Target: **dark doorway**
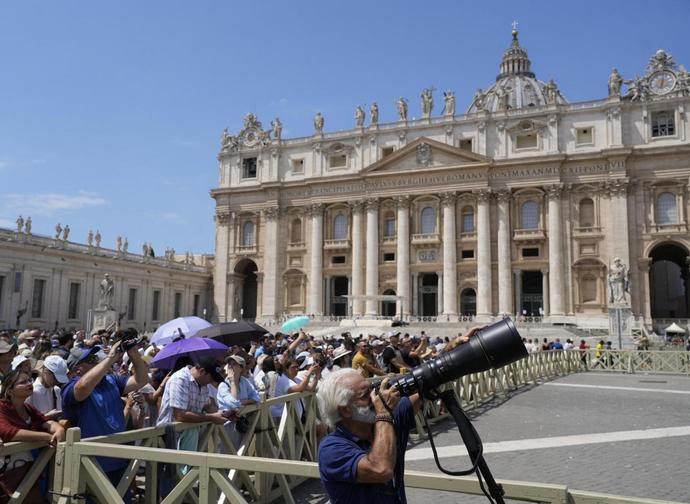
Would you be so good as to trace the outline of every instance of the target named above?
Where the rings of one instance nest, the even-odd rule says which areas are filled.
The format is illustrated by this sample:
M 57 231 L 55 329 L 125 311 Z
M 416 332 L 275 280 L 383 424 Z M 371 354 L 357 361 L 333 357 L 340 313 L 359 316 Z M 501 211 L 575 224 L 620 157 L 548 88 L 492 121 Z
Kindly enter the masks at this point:
M 541 271 L 523 271 L 521 281 L 522 285 L 521 296 L 521 307 L 520 314 L 527 316 L 539 316 L 543 314 L 543 279 Z
M 331 292 L 331 315 L 336 316 L 347 316 L 347 298 L 343 297 L 348 295 L 348 278 L 344 276 L 332 277 Z
M 396 301 L 382 301 L 381 304 L 380 315 L 387 317 L 396 317 Z M 395 291 L 391 289 L 388 289 L 383 292 L 383 295 L 396 295 Z
M 466 316 L 476 316 L 476 293 L 474 289 L 470 288 L 467 288 L 462 290 L 460 298 L 461 300 L 461 315 Z
M 249 259 L 245 259 L 236 266 L 235 271 L 242 276 L 241 294 L 239 298 L 241 301 L 240 307 L 241 311 L 238 315 L 243 319 L 255 319 L 257 314 L 257 265 Z
M 651 305 L 651 318 L 688 318 L 690 311 L 688 304 L 689 297 L 688 292 L 688 266 L 687 262 L 688 254 L 683 247 L 672 244 L 665 244 L 657 247 L 651 252 L 652 263 L 649 274 Z
M 437 316 L 438 300 L 438 275 L 435 273 L 426 273 L 421 276 L 420 294 L 421 314 L 423 316 Z

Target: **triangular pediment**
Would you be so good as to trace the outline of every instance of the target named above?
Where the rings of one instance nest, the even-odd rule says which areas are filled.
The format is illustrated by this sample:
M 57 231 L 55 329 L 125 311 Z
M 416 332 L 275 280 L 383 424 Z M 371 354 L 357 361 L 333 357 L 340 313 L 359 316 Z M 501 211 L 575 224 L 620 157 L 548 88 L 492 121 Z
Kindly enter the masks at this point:
M 471 152 L 425 137 L 420 137 L 398 150 L 365 168 L 361 173 L 374 175 L 425 170 L 446 167 L 454 167 L 467 165 L 472 166 L 486 165 L 490 163 L 490 158 Z

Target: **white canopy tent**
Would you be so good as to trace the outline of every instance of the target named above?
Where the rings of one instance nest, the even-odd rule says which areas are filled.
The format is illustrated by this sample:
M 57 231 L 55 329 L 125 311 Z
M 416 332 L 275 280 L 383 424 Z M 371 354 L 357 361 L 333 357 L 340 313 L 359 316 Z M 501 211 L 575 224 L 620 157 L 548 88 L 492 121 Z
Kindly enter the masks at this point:
M 669 333 L 676 333 L 685 334 L 686 330 L 681 327 L 674 322 L 669 326 L 665 328 L 665 332 L 668 334 Z

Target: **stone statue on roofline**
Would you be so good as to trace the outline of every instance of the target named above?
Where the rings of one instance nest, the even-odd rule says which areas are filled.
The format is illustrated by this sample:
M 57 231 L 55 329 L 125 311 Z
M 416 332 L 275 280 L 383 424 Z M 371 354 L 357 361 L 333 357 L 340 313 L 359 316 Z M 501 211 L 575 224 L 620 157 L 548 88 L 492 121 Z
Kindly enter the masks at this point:
M 356 108 L 355 114 L 356 126 L 361 129 L 364 125 L 365 117 L 365 112 L 362 106 L 358 105 Z
M 273 137 L 274 139 L 279 141 L 281 140 L 282 130 L 282 124 L 279 118 L 277 116 L 274 121 L 271 121 L 272 131 Z
M 480 89 L 482 88 L 477 88 L 477 90 L 474 95 L 473 99 L 473 103 L 474 103 L 477 110 L 484 110 L 485 106 L 485 93 Z
M 370 108 L 370 126 L 376 126 L 378 123 L 378 119 L 379 111 L 378 106 L 376 102 L 373 102 Z
M 618 71 L 617 68 L 613 68 L 608 81 L 608 97 L 616 97 L 620 96 L 620 93 L 623 82 L 623 78 Z
M 17 226 L 17 233 L 20 234 L 22 233 L 24 225 L 24 221 L 25 222 L 22 216 L 21 215 L 17 218 L 16 222 Z
M 31 216 L 28 216 L 25 222 L 25 231 L 26 235 L 31 235 L 32 225 L 32 220 Z
M 55 235 L 54 239 L 57 240 L 59 240 L 62 233 L 63 229 L 60 223 L 57 223 L 55 227 Z
M 99 230 L 97 230 L 95 236 L 95 244 L 96 248 L 100 248 L 102 238 Z
M 403 122 L 407 121 L 408 112 L 408 108 L 407 101 L 404 97 L 400 97 L 396 103 L 399 121 L 403 121 Z
M 455 115 L 456 104 L 456 100 L 454 92 L 455 91 L 449 90 L 444 91 L 444 107 L 442 111 L 443 116 L 452 117 Z
M 434 104 L 432 95 L 434 88 L 433 87 L 429 88 L 424 88 L 421 94 L 422 116 L 424 118 L 430 118 L 432 113 Z
M 314 117 L 314 124 L 315 134 L 320 135 L 324 132 L 323 131 L 325 121 L 323 115 L 319 112 L 318 111 Z

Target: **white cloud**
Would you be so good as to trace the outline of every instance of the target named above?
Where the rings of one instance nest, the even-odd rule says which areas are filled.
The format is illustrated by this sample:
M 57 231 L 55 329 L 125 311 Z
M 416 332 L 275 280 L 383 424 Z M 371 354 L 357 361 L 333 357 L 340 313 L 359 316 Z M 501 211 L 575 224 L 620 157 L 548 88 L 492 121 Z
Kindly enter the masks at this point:
M 19 214 L 50 216 L 58 212 L 69 210 L 77 210 L 107 205 L 109 202 L 105 199 L 92 193 L 80 191 L 76 194 L 45 193 L 25 194 L 14 193 L 4 196 L 4 207 L 5 211 L 12 211 Z
M 172 212 L 166 212 L 161 215 L 161 218 L 168 221 L 178 222 L 182 222 L 183 220 L 181 216 L 178 213 L 170 211 Z

